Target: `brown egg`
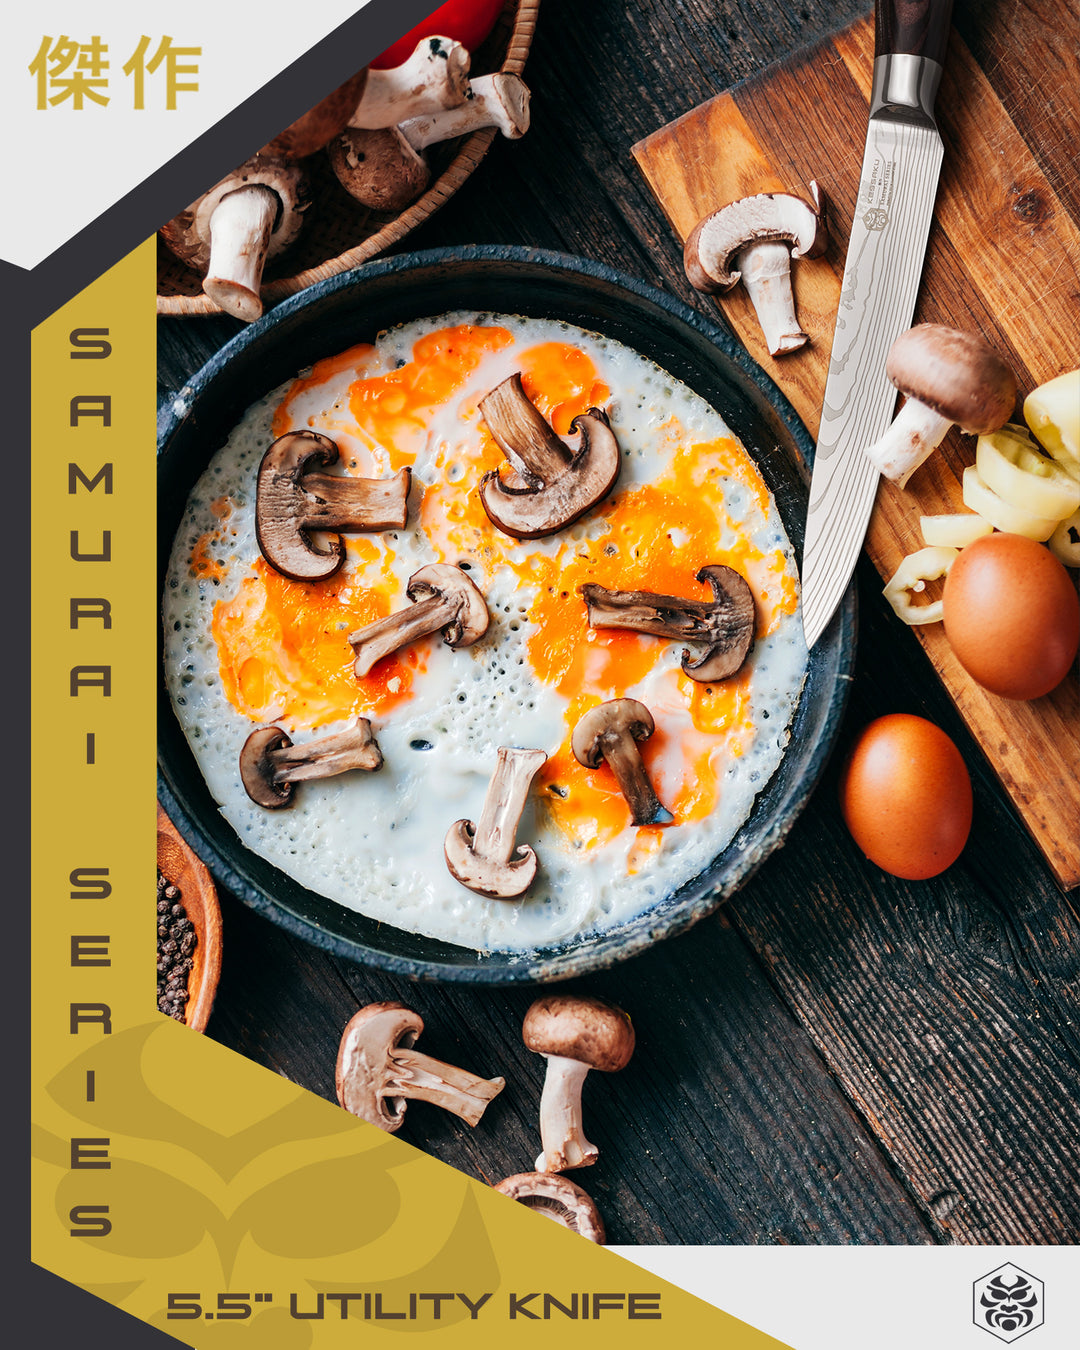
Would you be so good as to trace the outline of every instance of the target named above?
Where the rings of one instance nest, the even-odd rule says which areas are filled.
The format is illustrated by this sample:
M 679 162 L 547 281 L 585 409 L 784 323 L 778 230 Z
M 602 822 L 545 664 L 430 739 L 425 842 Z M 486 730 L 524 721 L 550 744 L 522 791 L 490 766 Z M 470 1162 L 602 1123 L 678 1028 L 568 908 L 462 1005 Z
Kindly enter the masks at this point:
M 871 861 L 888 873 L 905 879 L 924 879 L 938 875 L 958 858 L 967 840 L 972 822 L 973 800 L 970 778 L 960 753 L 947 734 L 928 720 L 910 714 L 892 714 L 876 719 L 860 732 L 841 773 L 840 798 L 844 820 L 857 845 Z
M 991 692 L 1016 700 L 1036 699 L 1054 689 L 1065 676 L 1076 657 L 1080 638 L 1080 600 L 1065 567 L 1042 545 L 1016 534 L 997 533 L 981 538 L 964 548 L 947 575 L 943 597 L 944 630 L 958 659 L 972 677 Z

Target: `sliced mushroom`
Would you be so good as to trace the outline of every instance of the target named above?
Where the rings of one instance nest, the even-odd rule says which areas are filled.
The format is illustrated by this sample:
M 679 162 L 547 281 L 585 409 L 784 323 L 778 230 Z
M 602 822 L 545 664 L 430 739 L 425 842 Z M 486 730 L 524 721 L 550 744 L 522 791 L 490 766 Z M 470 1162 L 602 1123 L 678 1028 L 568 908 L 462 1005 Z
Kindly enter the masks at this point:
M 596 998 L 578 995 L 555 995 L 540 998 L 530 1006 L 523 1023 L 523 1041 L 529 1049 L 546 1057 L 547 1065 L 539 1115 L 543 1149 L 535 1164 L 536 1172 L 551 1173 L 594 1164 L 600 1151 L 585 1138 L 582 1121 L 581 1088 L 590 1069 L 612 1072 L 621 1070 L 629 1061 L 635 1048 L 635 1033 L 628 1014 Z
M 512 1175 L 499 1182 L 493 1189 L 595 1243 L 603 1245 L 606 1235 L 602 1219 L 595 1204 L 585 1191 L 569 1179 L 558 1173 L 529 1172 Z
M 412 118 L 440 112 L 465 103 L 469 90 L 470 53 L 460 42 L 444 37 L 432 36 L 421 39 L 410 57 L 400 66 L 389 69 L 370 69 L 363 93 L 348 121 L 349 127 L 359 129 L 389 128 Z
M 694 661 L 688 648 L 683 650 L 681 663 L 684 673 L 697 682 L 707 683 L 729 678 L 741 668 L 753 646 L 755 631 L 755 607 L 752 593 L 745 579 L 731 567 L 713 564 L 698 571 L 696 580 L 710 584 L 714 600 L 706 602 L 642 591 L 614 591 L 592 583 L 580 587 L 588 608 L 588 620 L 591 627 L 630 630 L 664 638 L 705 644 L 708 650 Z
M 412 607 L 383 618 L 350 635 L 349 640 L 356 655 L 354 670 L 358 679 L 366 676 L 377 661 L 402 647 L 441 630 L 445 644 L 454 649 L 467 647 L 484 635 L 490 621 L 483 594 L 461 569 L 449 564 L 430 564 L 418 570 L 409 580 L 407 591 Z
M 188 266 L 204 274 L 203 290 L 215 304 L 234 317 L 250 322 L 262 315 L 260 288 L 265 261 L 285 251 L 298 236 L 310 201 L 308 179 L 301 168 L 287 159 L 258 154 L 232 172 L 161 229 L 161 234 L 170 250 Z
M 484 1079 L 419 1053 L 412 1048 L 425 1025 L 418 1013 L 397 1002 L 382 1002 L 363 1007 L 346 1025 L 338 1053 L 335 1078 L 337 1098 L 345 1109 L 385 1131 L 393 1133 L 403 1125 L 408 1100 L 423 1100 L 448 1110 L 475 1127 L 490 1101 L 505 1087 L 505 1078 Z
M 296 581 L 322 580 L 334 574 L 344 561 L 344 544 L 338 536 L 325 548 L 310 537 L 313 530 L 340 533 L 372 532 L 405 528 L 411 472 L 407 467 L 386 480 L 317 473 L 315 466 L 330 467 L 338 462 L 338 448 L 333 440 L 316 432 L 305 430 L 280 436 L 265 452 L 257 476 L 256 503 L 256 533 L 261 553 L 276 570 Z
M 609 765 L 630 808 L 632 824 L 665 826 L 674 822 L 674 816 L 659 802 L 637 748 L 637 743 L 648 739 L 654 732 L 654 721 L 648 709 L 636 699 L 622 698 L 602 703 L 585 713 L 575 726 L 571 739 L 571 748 L 579 763 L 588 768 L 597 768 L 603 759 Z
M 995 431 L 1008 421 L 1016 402 L 1017 387 L 1013 373 L 982 338 L 941 325 L 921 324 L 907 331 L 894 341 L 887 358 L 886 375 L 908 399 L 884 436 L 864 451 L 882 474 L 903 488 L 916 469 L 928 458 L 954 423 L 966 432 L 981 434 Z
M 283 808 L 291 802 L 295 783 L 335 776 L 352 770 L 375 771 L 381 767 L 383 758 L 368 720 L 361 717 L 351 729 L 296 745 L 281 728 L 274 726 L 261 727 L 250 734 L 241 750 L 239 764 L 242 783 L 249 797 L 259 805 L 269 809 Z
M 811 203 L 791 194 L 767 193 L 740 199 L 703 218 L 688 237 L 684 251 L 684 265 L 688 278 L 696 288 L 707 292 L 730 291 L 741 279 L 750 296 L 771 354 L 777 356 L 799 349 L 809 339 L 798 324 L 791 288 L 790 267 L 792 259 L 820 256 L 827 246 L 824 203 L 817 182 L 810 182 Z
M 445 838 L 444 851 L 449 872 L 465 887 L 490 898 L 512 898 L 524 893 L 532 883 L 538 866 L 536 852 L 528 845 L 515 846 L 517 829 L 533 777 L 548 756 L 542 749 L 499 747 L 496 771 L 489 783 L 478 824 L 462 818 L 451 826 Z
M 516 473 L 505 480 L 494 470 L 482 476 L 479 490 L 482 503 L 491 521 L 504 532 L 519 539 L 541 538 L 568 527 L 609 494 L 617 480 L 621 464 L 619 444 L 604 412 L 594 407 L 572 421 L 570 431 L 581 436 L 576 454 L 561 440 L 525 393 L 518 372 L 487 394 L 478 404 L 489 430 Z

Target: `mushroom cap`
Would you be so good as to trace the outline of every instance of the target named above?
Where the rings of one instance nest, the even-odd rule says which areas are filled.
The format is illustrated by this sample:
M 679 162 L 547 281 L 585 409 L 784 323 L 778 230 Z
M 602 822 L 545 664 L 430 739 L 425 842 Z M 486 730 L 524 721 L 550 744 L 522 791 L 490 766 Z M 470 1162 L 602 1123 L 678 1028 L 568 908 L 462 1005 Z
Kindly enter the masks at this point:
M 755 243 L 785 241 L 792 245 L 792 258 L 815 257 L 823 253 L 827 244 L 824 199 L 816 182 L 810 182 L 811 203 L 790 193 L 764 193 L 736 200 L 713 212 L 700 221 L 688 237 L 684 249 L 684 267 L 691 284 L 700 291 L 713 292 L 728 290 L 738 283 L 742 274 L 731 266 L 736 254 L 742 249 Z
M 1017 391 L 1015 376 L 992 348 L 979 336 L 936 324 L 922 324 L 914 327 L 896 339 L 887 357 L 886 374 L 898 389 L 970 433 L 982 434 L 998 429 L 1009 419 L 1015 406 Z
M 649 739 L 655 730 L 654 720 L 648 708 L 637 700 L 622 698 L 604 702 L 587 711 L 575 725 L 571 740 L 571 748 L 579 763 L 590 768 L 597 768 L 603 758 L 602 737 L 608 734 L 628 733 L 638 742 Z
M 246 186 L 263 186 L 275 193 L 280 204 L 271 235 L 266 257 L 273 257 L 288 248 L 299 234 L 310 199 L 310 185 L 303 169 L 286 161 L 257 154 L 234 170 L 161 228 L 159 232 L 170 250 L 189 267 L 205 273 L 209 265 L 211 252 L 211 222 L 214 212 L 224 197 Z
M 333 138 L 327 148 L 330 165 L 343 188 L 358 201 L 372 210 L 399 211 L 410 203 L 424 190 L 430 178 L 429 166 L 396 128 L 368 130 L 349 127 Z
M 469 646 L 483 636 L 489 626 L 489 614 L 483 594 L 460 567 L 452 564 L 430 564 L 421 568 L 409 578 L 406 594 L 413 603 L 438 594 L 457 600 L 461 608 L 456 618 L 442 628 L 445 643 L 455 649 Z
M 476 893 L 492 899 L 511 899 L 523 894 L 534 881 L 538 866 L 537 855 L 531 846 L 523 844 L 517 846 L 512 857 L 507 862 L 495 861 L 478 856 L 474 848 L 476 829 L 471 819 L 463 818 L 451 824 L 444 841 L 444 856 L 448 869 L 457 881 Z
M 395 1001 L 370 1004 L 357 1012 L 346 1025 L 340 1043 L 335 1072 L 335 1088 L 339 1103 L 347 1110 L 388 1132 L 396 1132 L 403 1124 L 407 1105 L 406 1098 L 384 1093 L 386 1070 L 391 1053 L 399 1044 L 411 1048 L 425 1026 L 418 1013 Z
M 528 1008 L 522 1031 L 525 1046 L 536 1053 L 567 1058 L 605 1072 L 620 1071 L 629 1061 L 635 1048 L 635 1033 L 629 1016 L 622 1010 L 599 999 L 583 995 L 553 995 L 539 998 Z
M 718 607 L 723 606 L 724 621 L 723 641 L 719 641 L 699 658 L 694 659 L 690 651 L 684 649 L 681 660 L 683 672 L 697 682 L 706 683 L 730 678 L 741 669 L 754 645 L 756 621 L 756 608 L 753 594 L 744 577 L 732 568 L 721 563 L 703 567 L 696 575 L 696 580 L 710 584 Z
M 277 135 L 260 150 L 259 154 L 293 161 L 309 156 L 322 148 L 346 126 L 362 96 L 369 70 L 365 66 Z
M 291 738 L 278 726 L 264 726 L 253 731 L 246 740 L 240 752 L 239 766 L 242 783 L 249 797 L 259 805 L 267 809 L 278 809 L 289 805 L 294 791 L 294 784 L 290 782 L 275 783 L 273 779 L 274 767 L 269 755 L 274 751 L 293 744 Z
M 602 1245 L 606 1235 L 602 1219 L 593 1201 L 583 1189 L 560 1173 L 527 1172 L 506 1177 L 492 1188 L 527 1207 L 559 1223 L 589 1240 Z

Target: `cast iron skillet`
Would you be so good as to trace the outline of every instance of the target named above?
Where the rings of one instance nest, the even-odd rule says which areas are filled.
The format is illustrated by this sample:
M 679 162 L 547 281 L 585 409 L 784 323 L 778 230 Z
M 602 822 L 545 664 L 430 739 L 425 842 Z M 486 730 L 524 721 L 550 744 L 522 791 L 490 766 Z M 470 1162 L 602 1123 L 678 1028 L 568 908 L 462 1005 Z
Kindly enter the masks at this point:
M 801 562 L 811 441 L 785 398 L 738 344 L 708 320 L 665 294 L 597 263 L 563 255 L 507 246 L 479 246 L 409 254 L 369 265 L 310 287 L 226 344 L 162 412 L 159 428 L 159 576 L 163 585 L 169 552 L 187 494 L 250 403 L 303 368 L 402 322 L 454 310 L 491 311 L 559 319 L 611 336 L 658 362 L 717 408 L 761 467 Z M 703 872 L 647 912 L 611 930 L 562 946 L 519 953 L 475 951 L 391 928 L 312 893 L 248 850 L 218 813 L 176 720 L 162 682 L 159 721 L 159 793 L 168 813 L 217 879 L 246 903 L 290 931 L 333 953 L 412 978 L 491 984 L 562 979 L 605 967 L 685 928 L 717 907 L 781 843 L 824 768 L 840 722 L 854 659 L 855 603 L 852 586 L 831 625 L 815 646 L 786 754 L 736 838 Z

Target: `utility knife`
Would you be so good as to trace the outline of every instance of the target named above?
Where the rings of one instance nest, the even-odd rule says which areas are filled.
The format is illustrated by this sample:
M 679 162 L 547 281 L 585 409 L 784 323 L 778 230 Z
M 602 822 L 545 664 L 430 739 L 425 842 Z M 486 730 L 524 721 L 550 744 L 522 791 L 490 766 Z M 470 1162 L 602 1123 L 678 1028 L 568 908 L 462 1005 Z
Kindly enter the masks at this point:
M 948 39 L 952 0 L 877 0 L 874 69 L 867 138 L 841 292 L 812 475 L 803 560 L 802 603 L 804 633 L 809 648 L 826 629 L 847 587 L 860 551 L 875 499 L 879 473 L 863 451 L 887 430 L 897 395 L 884 370 L 891 343 L 911 326 L 943 157 L 943 145 L 933 113 Z

